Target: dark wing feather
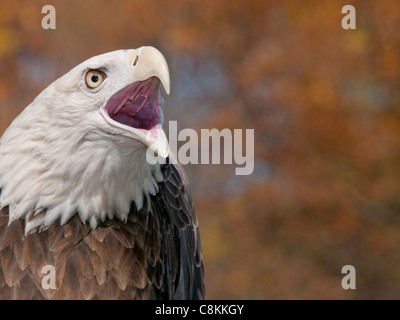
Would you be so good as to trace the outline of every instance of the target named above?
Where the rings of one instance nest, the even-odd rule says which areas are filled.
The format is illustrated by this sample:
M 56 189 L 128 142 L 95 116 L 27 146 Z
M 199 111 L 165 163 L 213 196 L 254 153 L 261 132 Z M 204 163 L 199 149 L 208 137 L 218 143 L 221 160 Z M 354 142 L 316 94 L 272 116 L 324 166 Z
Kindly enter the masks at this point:
M 167 299 L 204 299 L 205 292 L 204 269 L 198 224 L 197 218 L 193 204 L 186 176 L 180 164 L 173 164 L 169 162 L 162 167 L 164 181 L 159 184 L 159 192 L 152 199 L 152 208 L 162 223 L 161 227 L 162 237 L 162 255 L 166 269 L 167 293 Z

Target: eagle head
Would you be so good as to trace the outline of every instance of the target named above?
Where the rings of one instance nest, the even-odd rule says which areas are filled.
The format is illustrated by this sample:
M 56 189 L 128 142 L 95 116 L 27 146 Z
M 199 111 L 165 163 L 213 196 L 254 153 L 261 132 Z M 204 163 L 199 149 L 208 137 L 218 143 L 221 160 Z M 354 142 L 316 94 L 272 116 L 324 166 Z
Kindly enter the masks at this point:
M 170 87 L 168 66 L 162 54 L 154 47 L 142 47 L 138 49 L 114 51 L 88 59 L 52 83 L 37 96 L 12 123 L 0 139 L 0 207 L 9 207 L 9 220 L 26 219 L 26 233 L 38 227 L 45 228 L 59 219 L 61 224 L 66 223 L 74 214 L 78 214 L 83 222 L 88 222 L 94 230 L 102 220 L 116 217 L 125 221 L 133 202 L 139 210 L 143 205 L 144 198 L 155 194 L 162 176 L 159 164 L 151 164 L 145 159 L 148 148 L 165 159 L 169 155 L 168 142 L 162 127 L 163 119 L 161 87 L 169 94 Z

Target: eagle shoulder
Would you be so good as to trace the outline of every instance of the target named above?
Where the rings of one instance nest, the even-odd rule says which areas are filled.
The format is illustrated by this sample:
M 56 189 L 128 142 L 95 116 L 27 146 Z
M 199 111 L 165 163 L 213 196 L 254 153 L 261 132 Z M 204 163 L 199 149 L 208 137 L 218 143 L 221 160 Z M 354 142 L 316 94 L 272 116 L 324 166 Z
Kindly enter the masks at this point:
M 82 222 L 77 214 L 62 226 L 58 220 L 46 229 L 38 228 L 25 235 L 25 220 L 18 219 L 9 223 L 8 206 L 0 210 L 0 299 L 204 299 L 204 268 L 197 219 L 186 177 L 181 165 L 168 163 L 162 166 L 163 181 L 159 183 L 159 192 L 150 198 L 150 206 L 146 203 L 141 210 L 137 210 L 133 202 L 127 221 L 115 219 L 103 221 L 94 231 L 89 225 Z M 55 289 L 42 285 L 46 275 L 45 266 L 53 268 Z

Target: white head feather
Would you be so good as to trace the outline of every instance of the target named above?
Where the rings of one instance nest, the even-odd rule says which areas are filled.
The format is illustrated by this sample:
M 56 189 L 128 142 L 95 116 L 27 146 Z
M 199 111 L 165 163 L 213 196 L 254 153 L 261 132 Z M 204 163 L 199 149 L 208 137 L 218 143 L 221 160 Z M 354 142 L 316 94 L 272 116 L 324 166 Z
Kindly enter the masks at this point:
M 91 58 L 76 67 L 43 90 L 35 99 L 13 122 L 0 139 L 0 208 L 9 206 L 9 220 L 21 219 L 40 211 L 46 210 L 46 215 L 32 224 L 27 223 L 25 233 L 38 226 L 47 227 L 59 219 L 62 224 L 66 223 L 77 212 L 83 222 L 89 222 L 93 229 L 97 227 L 99 222 L 114 216 L 124 221 L 127 217 L 132 201 L 141 209 L 145 197 L 157 193 L 157 182 L 161 181 L 162 177 L 159 164 L 151 165 L 146 160 L 146 150 L 150 144 L 143 131 L 118 123 L 107 116 L 103 109 L 111 95 L 130 84 L 156 75 L 169 93 L 169 77 L 167 65 L 164 58 L 159 51 L 151 47 L 143 47 L 136 50 L 119 50 Z M 85 84 L 85 74 L 92 69 L 103 69 L 107 77 L 99 87 L 92 89 Z M 167 145 L 163 130 L 158 127 L 163 146 Z

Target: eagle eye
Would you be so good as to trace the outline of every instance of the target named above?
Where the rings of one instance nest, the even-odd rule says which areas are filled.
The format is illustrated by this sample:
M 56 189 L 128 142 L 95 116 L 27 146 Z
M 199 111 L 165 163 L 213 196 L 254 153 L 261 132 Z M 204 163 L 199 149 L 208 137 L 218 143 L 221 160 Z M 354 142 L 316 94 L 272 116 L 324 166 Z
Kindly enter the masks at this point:
M 90 88 L 96 88 L 100 86 L 103 81 L 104 81 L 105 77 L 104 73 L 99 70 L 89 70 L 86 75 L 85 82 L 86 80 L 86 85 Z

